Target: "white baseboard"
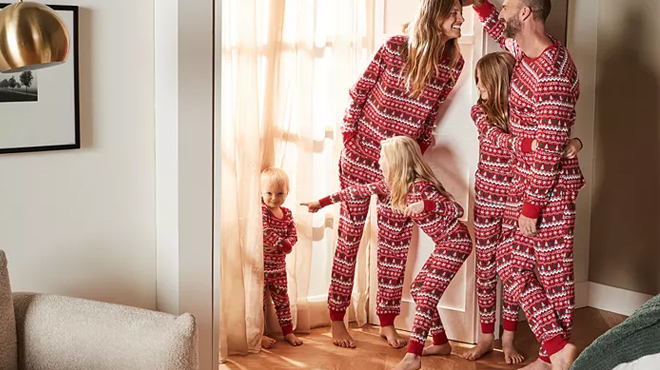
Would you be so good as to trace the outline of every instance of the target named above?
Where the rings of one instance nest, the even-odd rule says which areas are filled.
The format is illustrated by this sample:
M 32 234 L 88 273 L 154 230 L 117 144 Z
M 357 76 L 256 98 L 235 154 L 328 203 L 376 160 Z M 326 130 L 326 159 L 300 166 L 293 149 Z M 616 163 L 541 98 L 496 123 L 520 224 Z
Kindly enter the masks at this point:
M 575 309 L 589 306 L 589 288 L 590 284 L 587 280 L 583 282 L 579 282 L 575 283 Z
M 653 296 L 618 288 L 591 282 L 589 282 L 588 293 L 589 298 L 588 305 L 595 308 L 616 313 L 623 315 L 630 316 L 635 310 L 639 308 Z

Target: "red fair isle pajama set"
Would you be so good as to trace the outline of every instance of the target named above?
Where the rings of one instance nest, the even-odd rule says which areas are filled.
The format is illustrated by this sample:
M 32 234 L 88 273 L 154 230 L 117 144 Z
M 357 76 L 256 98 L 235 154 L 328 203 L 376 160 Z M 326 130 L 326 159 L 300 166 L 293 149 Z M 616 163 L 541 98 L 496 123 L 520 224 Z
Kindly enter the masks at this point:
M 287 286 L 287 278 L 285 256 L 290 252 L 297 241 L 297 233 L 294 221 L 290 210 L 284 207 L 280 207 L 283 213 L 282 218 L 276 217 L 270 209 L 262 202 L 263 240 L 264 244 L 276 247 L 277 251 L 269 253 L 264 251 L 264 312 L 267 304 L 267 292 L 269 291 L 275 307 L 278 321 L 284 335 L 292 334 L 293 330 Z
M 478 130 L 479 144 L 479 160 L 475 177 L 474 227 L 475 232 L 476 274 L 477 298 L 482 334 L 493 334 L 495 330 L 495 320 L 497 291 L 496 260 L 496 250 L 501 240 L 502 232 L 502 222 L 513 171 L 511 161 L 513 146 L 518 146 L 520 151 L 531 151 L 532 139 L 519 140 L 500 130 L 493 130 L 481 105 L 477 104 L 471 108 L 471 116 Z M 510 331 L 516 331 L 518 316 L 518 303 L 504 291 L 502 316 L 504 329 Z
M 471 252 L 472 242 L 467 227 L 459 219 L 464 213 L 460 205 L 442 195 L 430 181 L 422 180 L 412 185 L 406 201 L 408 205 L 424 200 L 424 211 L 412 217 L 415 222 L 434 242 L 436 247 L 412 283 L 411 294 L 416 304 L 416 312 L 408 352 L 421 356 L 428 333 L 432 335 L 434 345 L 441 345 L 448 342 L 437 307 L 442 295 L 451 281 Z M 361 199 L 369 199 L 372 194 L 389 198 L 389 191 L 383 180 L 373 184 L 351 186 L 319 201 L 322 206 L 340 202 L 344 203 Z
M 344 143 L 339 162 L 339 177 L 342 190 L 354 185 L 375 183 L 384 179 L 378 164 L 380 153 L 380 141 L 396 136 L 407 136 L 417 140 L 423 152 L 432 144 L 434 127 L 439 107 L 454 87 L 464 64 L 462 57 L 453 68 L 446 57 L 438 65 L 437 74 L 425 87 L 420 97 L 412 99 L 406 91 L 402 70 L 404 63 L 403 51 L 407 46 L 407 36 L 399 35 L 390 38 L 380 47 L 364 73 L 350 90 L 351 103 L 347 110 L 341 127 Z M 400 213 L 393 212 L 388 198 L 379 195 L 377 204 L 378 222 L 378 244 L 377 249 L 378 271 L 377 312 L 381 326 L 391 326 L 399 312 L 408 250 L 412 234 L 412 223 Z M 354 281 L 356 258 L 369 207 L 369 197 L 350 200 L 341 204 L 337 244 L 334 256 L 328 302 L 331 320 L 342 321 L 349 304 Z
M 497 271 L 510 297 L 519 303 L 527 317 L 530 328 L 541 343 L 540 358 L 548 363 L 550 356 L 559 351 L 566 345 L 571 333 L 574 307 L 573 244 L 576 196 L 585 183 L 577 159 L 563 159 L 563 151 L 575 119 L 575 107 L 579 94 L 579 84 L 577 71 L 566 48 L 556 40 L 541 55 L 534 59 L 526 57 L 514 40 L 503 37 L 503 26 L 498 20 L 498 14 L 493 5 L 486 1 L 481 7 L 474 7 L 487 31 L 502 47 L 515 55 L 517 61 L 511 80 L 509 101 L 510 135 L 520 139 L 536 139 L 538 144 L 534 153 L 524 153 L 513 148 L 514 171 L 503 221 L 503 241 L 497 249 Z M 519 233 L 517 221 L 521 214 L 537 220 L 538 233 L 532 239 Z

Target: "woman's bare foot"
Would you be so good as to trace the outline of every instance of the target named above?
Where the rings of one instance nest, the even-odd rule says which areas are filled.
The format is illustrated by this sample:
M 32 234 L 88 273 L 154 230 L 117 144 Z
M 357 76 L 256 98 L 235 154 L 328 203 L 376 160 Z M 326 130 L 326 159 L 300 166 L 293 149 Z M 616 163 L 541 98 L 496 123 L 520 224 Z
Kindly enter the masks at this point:
M 552 369 L 552 365 L 540 359 L 537 359 L 536 361 L 520 369 L 521 370 L 550 370 Z
M 451 354 L 452 349 L 451 344 L 447 343 L 446 344 L 440 345 L 432 345 L 424 348 L 423 351 L 422 356 L 444 355 L 448 355 Z
M 261 346 L 262 348 L 267 349 L 273 347 L 276 342 L 276 340 L 264 335 L 262 335 Z
M 494 334 L 484 334 L 482 333 L 479 341 L 477 345 L 473 348 L 462 355 L 463 358 L 472 361 L 476 361 L 484 355 L 492 351 L 493 349 L 494 338 Z
M 343 321 L 332 321 L 332 330 L 333 344 L 340 347 L 347 348 L 355 348 L 355 344 L 354 340 L 350 335 L 346 327 L 345 326 Z
M 549 357 L 552 364 L 552 370 L 569 370 L 572 364 L 575 360 L 577 358 L 578 352 L 577 348 L 572 344 L 568 343 L 563 349 Z
M 510 331 L 504 330 L 502 337 L 502 346 L 505 358 L 506 364 L 519 364 L 523 362 L 524 358 L 516 349 L 514 345 L 514 332 Z
M 303 342 L 292 333 L 284 336 L 284 339 L 289 342 L 292 346 L 299 346 L 303 344 Z
M 407 353 L 399 364 L 391 370 L 416 370 L 421 369 L 421 357 L 416 355 L 412 353 Z
M 380 336 L 386 339 L 389 345 L 396 349 L 401 348 L 407 345 L 408 341 L 400 336 L 394 327 L 395 326 L 387 326 L 385 327 L 381 327 L 380 332 Z

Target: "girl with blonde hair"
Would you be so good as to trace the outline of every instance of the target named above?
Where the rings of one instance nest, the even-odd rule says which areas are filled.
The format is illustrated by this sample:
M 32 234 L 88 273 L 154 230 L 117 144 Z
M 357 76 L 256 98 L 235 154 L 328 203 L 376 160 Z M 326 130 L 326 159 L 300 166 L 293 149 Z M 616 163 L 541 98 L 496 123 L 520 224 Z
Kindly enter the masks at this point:
M 435 242 L 435 249 L 412 284 L 411 294 L 416 304 L 416 314 L 406 356 L 394 369 L 399 370 L 420 369 L 422 355 L 447 355 L 451 353 L 451 348 L 444 330 L 437 307 L 439 301 L 447 287 L 472 250 L 472 242 L 466 225 L 459 220 L 463 215 L 463 209 L 452 198 L 423 159 L 418 143 L 410 137 L 398 136 L 383 141 L 379 163 L 384 179 L 371 184 L 353 185 L 318 201 L 301 204 L 313 212 L 331 204 L 341 202 L 345 204 L 367 199 L 375 194 L 391 202 L 392 208 L 405 219 L 407 233 L 404 237 L 409 237 L 412 229 L 411 219 Z M 430 331 L 433 338 L 433 345 L 423 348 Z

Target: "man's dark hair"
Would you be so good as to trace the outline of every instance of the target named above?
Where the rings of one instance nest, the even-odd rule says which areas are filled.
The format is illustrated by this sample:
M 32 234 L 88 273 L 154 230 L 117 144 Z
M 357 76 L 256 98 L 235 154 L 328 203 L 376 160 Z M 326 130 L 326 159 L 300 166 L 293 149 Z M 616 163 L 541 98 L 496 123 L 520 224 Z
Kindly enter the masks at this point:
M 533 18 L 539 20 L 546 21 L 551 11 L 551 0 L 523 0 L 524 6 L 530 7 L 532 12 Z

